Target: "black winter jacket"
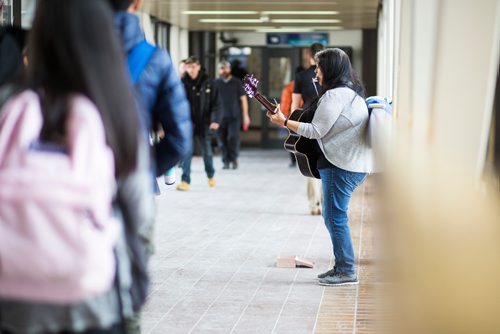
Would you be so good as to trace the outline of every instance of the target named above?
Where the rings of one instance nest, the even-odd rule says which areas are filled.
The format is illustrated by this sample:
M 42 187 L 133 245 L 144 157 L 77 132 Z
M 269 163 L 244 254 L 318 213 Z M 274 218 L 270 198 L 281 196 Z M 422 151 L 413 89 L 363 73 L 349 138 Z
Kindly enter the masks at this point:
M 193 124 L 193 130 L 196 135 L 204 135 L 209 133 L 209 125 L 214 122 L 220 124 L 222 117 L 222 105 L 220 96 L 217 88 L 213 80 L 208 77 L 209 76 L 201 72 L 195 80 L 191 79 L 187 73 L 185 75 L 182 80 L 186 90 L 186 94 L 191 106 L 191 117 Z

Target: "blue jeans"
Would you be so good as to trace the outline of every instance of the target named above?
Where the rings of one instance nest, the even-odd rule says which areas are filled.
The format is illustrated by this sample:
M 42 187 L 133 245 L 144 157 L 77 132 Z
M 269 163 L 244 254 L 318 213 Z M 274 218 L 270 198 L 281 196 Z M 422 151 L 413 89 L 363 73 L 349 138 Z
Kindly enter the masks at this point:
M 214 176 L 215 172 L 213 164 L 212 138 L 211 135 L 200 136 L 202 135 L 195 135 L 193 138 L 193 143 L 189 151 L 184 158 L 182 162 L 182 166 L 183 172 L 180 180 L 189 183 L 191 182 L 190 173 L 191 175 L 191 163 L 195 145 L 198 144 L 201 150 L 203 157 L 205 169 L 208 178 L 212 178 Z
M 320 169 L 319 172 L 321 177 L 323 189 L 323 216 L 332 241 L 335 260 L 336 271 L 340 273 L 351 274 L 355 273 L 354 266 L 354 253 L 348 220 L 348 207 L 353 192 L 365 179 L 366 173 L 351 172 L 334 166 L 333 168 Z

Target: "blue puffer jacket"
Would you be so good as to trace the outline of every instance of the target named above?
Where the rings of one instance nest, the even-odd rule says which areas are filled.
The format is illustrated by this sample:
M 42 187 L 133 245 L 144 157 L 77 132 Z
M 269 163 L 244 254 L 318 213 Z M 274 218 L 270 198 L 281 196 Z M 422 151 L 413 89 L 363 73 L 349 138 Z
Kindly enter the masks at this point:
M 184 88 L 173 65 L 169 55 L 165 50 L 157 48 L 142 73 L 135 87 L 139 96 L 138 102 L 142 111 L 141 117 L 147 129 L 152 129 L 155 123 L 160 123 L 164 129 L 165 137 L 156 149 L 160 149 L 162 153 L 159 157 L 163 160 L 160 164 L 167 169 L 174 166 L 188 151 L 192 143 L 192 126 L 190 114 L 190 107 L 186 97 Z M 140 28 L 138 16 L 125 12 L 115 13 L 115 25 L 120 33 L 124 50 L 128 54 L 133 47 L 144 39 L 144 34 Z

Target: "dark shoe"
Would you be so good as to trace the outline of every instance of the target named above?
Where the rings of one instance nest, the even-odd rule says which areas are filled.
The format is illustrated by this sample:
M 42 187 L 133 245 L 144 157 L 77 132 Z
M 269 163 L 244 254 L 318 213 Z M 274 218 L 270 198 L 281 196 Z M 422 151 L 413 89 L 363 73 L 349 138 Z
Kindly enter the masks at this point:
M 232 169 L 234 170 L 238 168 L 238 162 L 237 161 L 233 161 L 232 165 Z
M 222 169 L 230 169 L 230 167 L 229 163 L 224 163 Z
M 325 278 L 325 277 L 333 275 L 335 272 L 335 267 L 330 270 L 328 270 L 328 271 L 318 275 L 317 278 L 320 279 Z
M 319 285 L 330 286 L 353 285 L 360 283 L 359 282 L 356 273 L 349 274 L 343 273 L 335 273 L 332 275 L 328 276 L 324 278 L 319 279 Z

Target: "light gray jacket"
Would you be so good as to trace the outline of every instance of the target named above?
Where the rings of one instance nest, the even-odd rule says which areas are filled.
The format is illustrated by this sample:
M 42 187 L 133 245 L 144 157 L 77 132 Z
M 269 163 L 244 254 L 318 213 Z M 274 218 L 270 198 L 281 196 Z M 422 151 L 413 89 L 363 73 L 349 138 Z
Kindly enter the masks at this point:
M 344 87 L 328 90 L 320 99 L 314 117 L 311 123 L 300 123 L 297 133 L 302 136 L 312 139 L 317 139 L 320 147 L 327 160 L 337 167 L 349 171 L 370 173 L 372 170 L 372 153 L 366 142 L 366 129 L 368 122 L 368 111 L 364 99 L 355 93 L 351 88 Z

